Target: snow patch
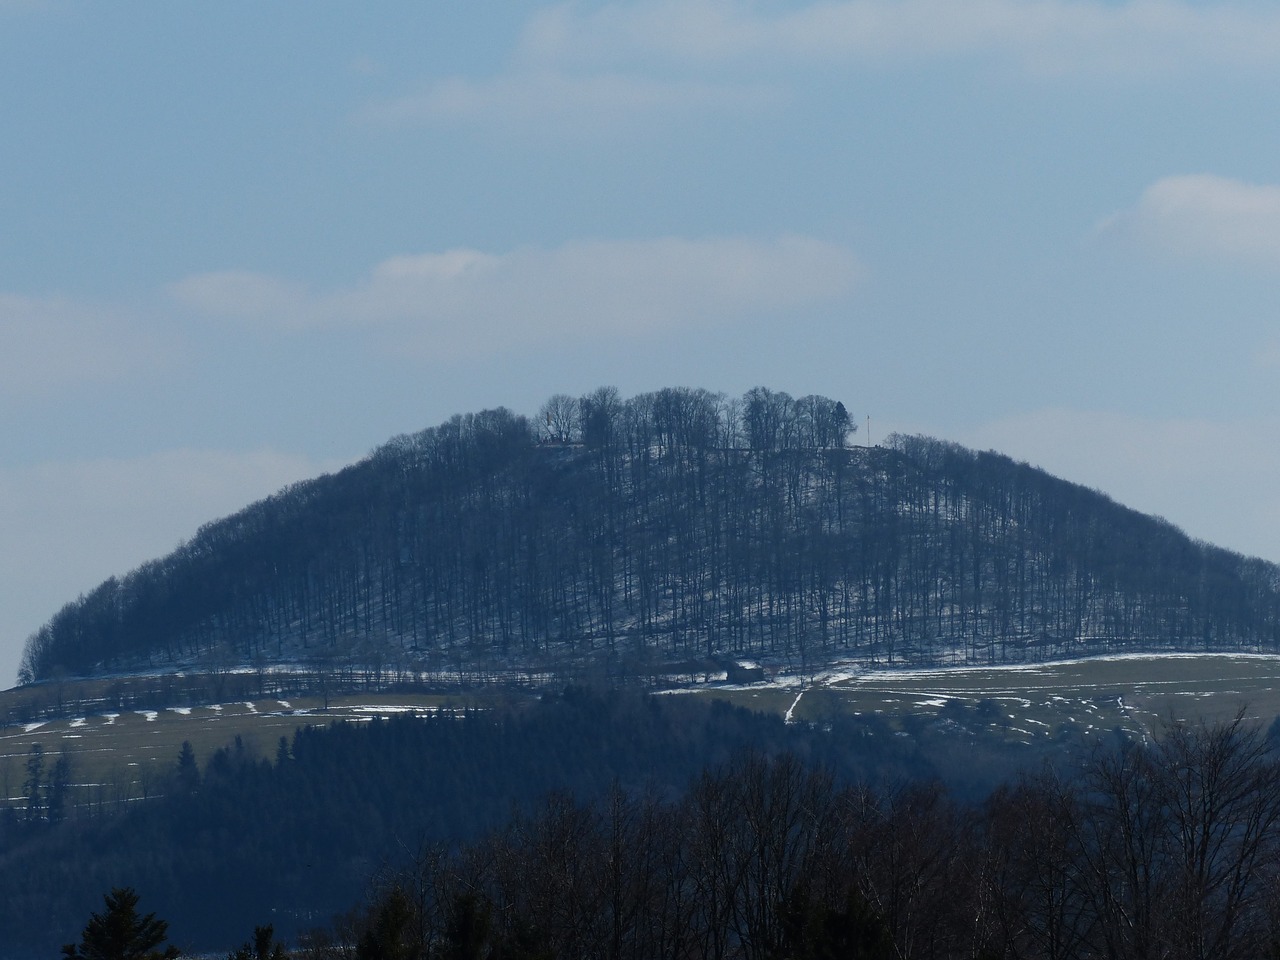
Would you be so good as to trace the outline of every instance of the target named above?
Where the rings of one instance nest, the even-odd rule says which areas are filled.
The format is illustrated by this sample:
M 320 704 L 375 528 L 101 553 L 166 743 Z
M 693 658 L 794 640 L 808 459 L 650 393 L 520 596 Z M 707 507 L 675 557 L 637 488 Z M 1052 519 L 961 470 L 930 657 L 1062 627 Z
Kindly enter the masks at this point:
M 791 724 L 794 722 L 793 715 L 795 709 L 805 692 L 803 686 L 798 693 L 790 706 L 787 710 L 784 716 L 784 723 Z

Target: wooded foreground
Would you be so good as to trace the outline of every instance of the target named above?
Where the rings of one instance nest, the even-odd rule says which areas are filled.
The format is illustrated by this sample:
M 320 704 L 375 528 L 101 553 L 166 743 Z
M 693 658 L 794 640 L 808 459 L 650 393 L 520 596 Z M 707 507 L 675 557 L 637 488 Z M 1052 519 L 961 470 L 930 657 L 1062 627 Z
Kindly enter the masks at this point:
M 368 905 L 347 922 L 310 940 L 301 955 L 314 958 L 509 956 L 573 958 L 819 958 L 1159 958 L 1195 960 L 1275 957 L 1280 908 L 1280 766 L 1260 733 L 1238 721 L 1212 727 L 1175 725 L 1156 744 L 1096 752 L 1078 782 L 1051 775 L 1029 776 L 996 791 L 978 810 L 957 806 L 937 784 L 911 783 L 884 790 L 842 786 L 791 756 L 745 756 L 728 769 L 705 773 L 679 801 L 618 793 L 590 808 L 556 796 L 540 811 L 457 853 L 423 849 L 411 867 L 388 876 Z

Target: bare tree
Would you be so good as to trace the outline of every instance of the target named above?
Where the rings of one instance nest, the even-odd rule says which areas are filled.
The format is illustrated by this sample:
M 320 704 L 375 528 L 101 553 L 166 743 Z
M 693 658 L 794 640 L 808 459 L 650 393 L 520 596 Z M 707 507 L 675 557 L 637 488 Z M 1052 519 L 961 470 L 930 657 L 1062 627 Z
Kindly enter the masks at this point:
M 566 394 L 555 394 L 548 399 L 539 410 L 537 426 L 545 440 L 562 443 L 576 442 L 580 437 L 580 403 L 578 399 Z
M 1265 950 L 1267 932 L 1262 923 L 1265 889 L 1264 882 L 1273 871 L 1280 846 L 1276 833 L 1280 814 L 1280 769 L 1259 728 L 1246 724 L 1241 712 L 1229 723 L 1212 725 L 1176 723 L 1157 744 L 1156 757 L 1162 800 L 1166 811 L 1175 921 L 1171 926 L 1177 949 L 1190 960 L 1258 957 Z
M 1083 889 L 1090 895 L 1098 924 L 1098 947 L 1117 959 L 1159 957 L 1174 960 L 1227 960 L 1262 956 L 1268 952 L 1267 898 L 1280 851 L 1280 769 L 1261 732 L 1238 717 L 1222 725 L 1175 723 L 1152 745 L 1125 748 L 1094 757 L 1086 776 L 1082 815 L 1077 827 L 1083 866 Z
M 1093 915 L 1082 885 L 1082 865 L 1078 841 L 1081 812 L 1078 792 L 1050 772 L 997 790 L 987 801 L 985 812 L 989 852 L 988 877 L 995 926 L 1008 954 L 1016 958 L 1043 958 L 1047 960 L 1066 960 L 1080 956 L 1093 930 Z

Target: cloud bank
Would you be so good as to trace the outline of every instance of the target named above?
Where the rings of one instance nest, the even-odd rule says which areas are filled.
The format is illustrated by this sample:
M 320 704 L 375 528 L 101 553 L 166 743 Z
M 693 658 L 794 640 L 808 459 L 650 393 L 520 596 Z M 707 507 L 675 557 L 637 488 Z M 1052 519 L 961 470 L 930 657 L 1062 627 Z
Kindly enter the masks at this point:
M 1002 63 L 1039 77 L 1152 78 L 1209 70 L 1217 74 L 1274 74 L 1280 61 L 1280 10 L 1265 4 L 1176 0 L 826 0 L 782 6 L 739 0 L 642 0 L 592 6 L 571 1 L 537 10 L 527 22 L 505 70 L 486 78 L 456 76 L 433 80 L 414 93 L 368 102 L 356 115 L 360 121 L 387 127 L 460 121 L 536 137 L 594 136 L 631 128 L 639 121 L 666 123 L 694 115 L 751 113 L 790 102 L 801 77 L 852 69 L 890 69 L 948 60 Z
M 499 255 L 468 249 L 396 256 L 377 265 L 363 283 L 348 289 L 320 293 L 272 277 L 242 272 L 205 274 L 187 278 L 172 286 L 172 295 L 186 307 L 207 315 L 293 328 L 360 328 L 385 336 L 394 347 L 432 354 L 477 356 L 508 349 L 573 341 L 662 335 L 777 312 L 796 311 L 838 300 L 852 289 L 862 272 L 856 257 L 846 248 L 807 237 L 786 236 L 770 241 L 736 238 L 572 242 L 557 248 L 526 248 Z
M 1148 247 L 1189 257 L 1232 262 L 1274 269 L 1280 268 L 1280 186 L 1252 184 L 1208 174 L 1165 177 L 1148 186 L 1135 205 L 1102 223 L 1101 230 L 1125 235 Z

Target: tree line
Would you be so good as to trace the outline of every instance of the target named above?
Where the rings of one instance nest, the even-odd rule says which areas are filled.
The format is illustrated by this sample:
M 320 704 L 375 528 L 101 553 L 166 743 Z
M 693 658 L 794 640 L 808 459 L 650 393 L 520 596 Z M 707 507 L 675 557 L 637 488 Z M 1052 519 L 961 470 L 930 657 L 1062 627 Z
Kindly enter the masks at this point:
M 202 530 L 180 548 L 69 603 L 28 640 L 21 664 L 22 682 L 148 666 L 304 663 L 418 680 L 522 673 L 561 675 L 590 663 L 616 677 L 643 677 L 719 657 L 757 657 L 803 671 L 848 655 L 883 663 L 1007 662 L 1134 649 L 1275 649 L 1280 636 L 1280 569 L 1190 539 L 1170 524 L 1001 456 L 922 437 L 895 437 L 883 447 L 849 446 L 854 424 L 842 402 L 757 388 L 737 399 L 699 389 L 671 388 L 623 400 L 611 387 L 581 397 L 553 396 L 532 421 L 502 408 L 453 418 L 440 426 L 394 439 L 341 473 L 298 484 Z
M 1020 775 L 975 804 L 960 803 L 937 781 L 850 782 L 790 752 L 742 751 L 701 771 L 680 795 L 616 784 L 593 801 L 558 792 L 473 842 L 421 844 L 378 873 L 362 905 L 296 938 L 294 960 L 434 960 L 438 958 L 557 958 L 561 960 L 814 960 L 843 957 L 878 960 L 1255 960 L 1280 956 L 1280 764 L 1261 731 L 1237 718 L 1232 723 L 1172 725 L 1149 744 L 1100 745 L 1069 775 L 1047 771 Z M 268 927 L 257 927 L 253 941 L 228 957 L 285 960 L 290 955 Z
M 956 752 L 956 738 L 940 729 L 907 739 L 878 718 L 831 717 L 830 733 L 698 698 L 647 697 L 635 692 L 602 693 L 573 687 L 535 700 L 524 698 L 483 710 L 304 728 L 275 744 L 240 738 L 205 757 L 177 747 L 152 774 L 151 800 L 101 804 L 73 759 L 65 804 L 56 816 L 48 801 L 60 774 L 47 754 L 33 794 L 0 815 L 0 942 L 5 960 L 53 956 L 112 887 L 131 887 L 181 934 L 180 946 L 208 953 L 240 940 L 256 925 L 269 922 L 289 941 L 355 903 L 373 875 L 421 843 L 470 843 L 502 825 L 516 811 L 529 815 L 555 790 L 589 805 L 614 789 L 677 797 L 705 765 L 724 765 L 753 748 L 770 755 L 792 753 L 844 780 L 932 778 L 942 760 Z M 966 774 L 986 763 L 986 777 L 965 787 L 964 797 L 981 794 L 1016 762 L 1036 754 L 993 745 L 987 754 L 970 746 L 964 761 Z
M 793 755 L 746 753 L 725 766 L 703 772 L 679 800 L 616 790 L 592 805 L 559 795 L 479 842 L 456 851 L 424 847 L 411 863 L 385 875 L 364 909 L 305 939 L 301 956 L 314 960 L 457 957 L 555 957 L 564 960 L 646 960 L 657 957 L 707 960 L 848 957 L 890 960 L 1148 960 L 1254 960 L 1280 956 L 1280 765 L 1261 732 L 1238 719 L 1221 725 L 1175 724 L 1151 744 L 1097 749 L 1076 776 L 1027 775 L 998 789 L 979 807 L 958 805 L 938 783 L 915 781 L 881 787 L 839 784 L 828 771 L 803 764 Z

